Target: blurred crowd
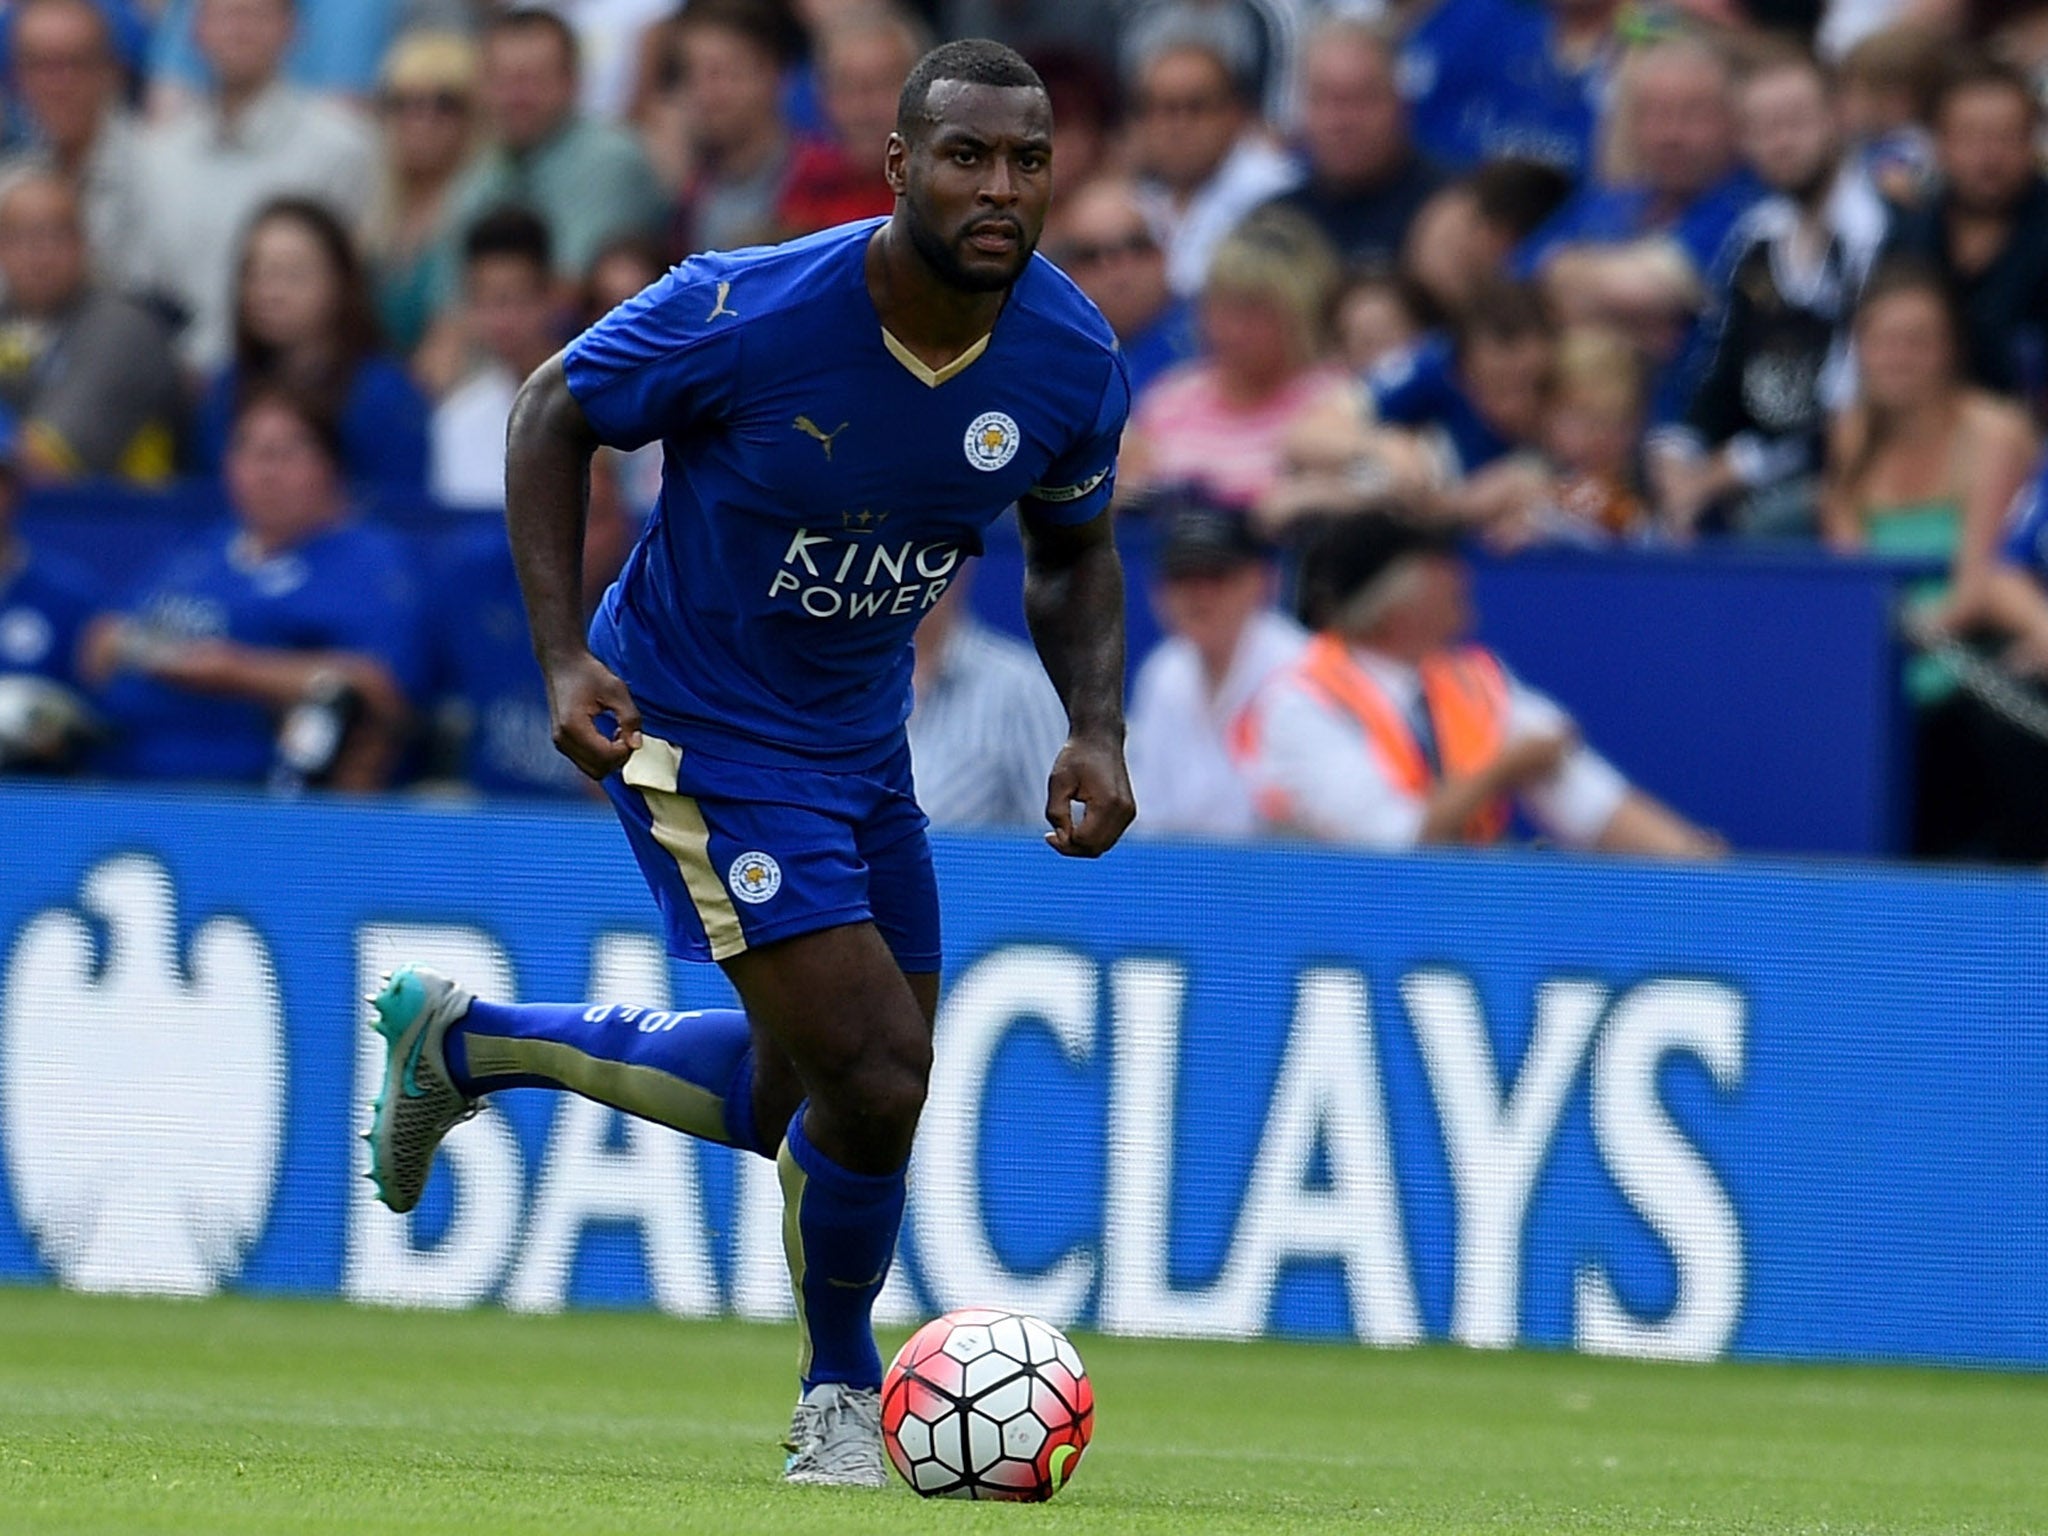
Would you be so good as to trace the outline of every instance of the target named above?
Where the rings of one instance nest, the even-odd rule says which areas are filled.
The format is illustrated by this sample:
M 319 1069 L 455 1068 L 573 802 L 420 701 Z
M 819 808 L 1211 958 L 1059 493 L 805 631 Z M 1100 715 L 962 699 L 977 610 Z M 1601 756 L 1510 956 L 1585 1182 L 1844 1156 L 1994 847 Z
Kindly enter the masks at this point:
M 571 336 L 692 252 L 777 240 L 891 209 L 880 163 L 904 75 L 933 40 L 978 34 L 1011 43 L 1038 67 L 1056 110 L 1056 202 L 1041 250 L 1095 301 L 1119 337 L 1135 394 L 1117 506 L 1156 528 L 1162 644 L 1137 672 L 1130 753 L 1145 828 L 1220 837 L 1272 832 L 1383 847 L 1494 840 L 1519 825 L 1577 845 L 1704 856 L 1719 840 L 1628 784 L 1505 659 L 1475 645 L 1461 550 L 1800 539 L 1910 562 L 1922 853 L 2048 859 L 2048 534 L 2039 433 L 2048 412 L 2048 3 L 1868 0 L 700 0 L 6 0 L 0 34 L 0 681 L 0 767 L 73 761 L 103 773 L 358 789 L 421 781 L 524 794 L 580 792 L 552 747 L 501 524 L 488 516 L 421 551 L 363 509 L 427 501 L 489 513 L 502 505 L 504 428 L 518 382 Z M 912 734 L 923 795 L 941 825 L 1035 824 L 1062 720 L 1027 651 L 975 622 L 959 587 L 920 637 Z M 22 495 L 52 483 L 217 481 L 230 518 L 123 592 L 37 552 L 11 529 Z M 587 556 L 594 601 L 657 495 L 660 449 L 599 458 Z

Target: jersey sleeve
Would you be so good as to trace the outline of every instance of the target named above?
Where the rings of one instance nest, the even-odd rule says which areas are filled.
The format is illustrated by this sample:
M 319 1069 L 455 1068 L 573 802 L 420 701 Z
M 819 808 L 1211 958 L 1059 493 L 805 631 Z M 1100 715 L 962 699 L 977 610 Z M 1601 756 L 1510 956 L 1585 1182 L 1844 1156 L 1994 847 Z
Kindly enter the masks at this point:
M 1112 499 L 1118 450 L 1130 410 L 1131 398 L 1125 363 L 1120 352 L 1110 354 L 1110 365 L 1092 422 L 1076 444 L 1056 458 L 1027 496 L 1035 503 L 1033 515 L 1049 523 L 1071 526 L 1089 522 L 1105 510 Z
M 719 418 L 729 407 L 736 390 L 740 323 L 745 310 L 744 287 L 718 275 L 721 267 L 690 260 L 593 325 L 570 345 L 563 360 L 568 387 L 601 443 L 627 451 Z

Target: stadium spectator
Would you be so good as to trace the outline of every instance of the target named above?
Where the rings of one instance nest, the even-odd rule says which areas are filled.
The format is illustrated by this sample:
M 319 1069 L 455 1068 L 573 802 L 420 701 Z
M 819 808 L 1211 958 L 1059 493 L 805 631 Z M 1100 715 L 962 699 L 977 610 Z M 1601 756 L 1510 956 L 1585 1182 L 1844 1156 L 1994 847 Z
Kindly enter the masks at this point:
M 1241 512 L 1189 495 L 1166 514 L 1151 602 L 1168 634 L 1140 665 L 1134 683 L 1127 753 L 1145 832 L 1242 838 L 1258 829 L 1251 794 L 1230 751 L 1230 729 L 1269 676 L 1295 659 L 1307 638 L 1297 623 L 1272 607 L 1278 583 L 1271 550 L 1255 538 Z
M 1425 332 L 1423 313 L 1426 301 L 1409 281 L 1391 266 L 1377 265 L 1353 269 L 1341 281 L 1332 306 L 1332 326 L 1337 353 L 1346 368 L 1363 379 L 1405 355 L 1422 342 Z
M 1199 321 L 1207 349 L 1203 357 L 1164 374 L 1136 401 L 1118 472 L 1129 494 L 1193 481 L 1221 500 L 1247 508 L 1273 489 L 1280 473 L 1285 436 L 1300 419 L 1335 402 L 1354 415 L 1362 409 L 1361 391 L 1341 370 L 1323 360 L 1325 315 L 1337 276 L 1336 263 L 1319 233 L 1300 215 L 1275 210 L 1244 223 L 1218 248 L 1202 292 Z
M 469 375 L 436 405 L 432 418 L 430 490 L 436 500 L 451 506 L 498 510 L 503 507 L 506 434 L 513 401 L 520 384 L 562 344 L 553 295 L 551 255 L 546 225 L 525 209 L 507 208 L 486 215 L 465 236 L 461 323 L 478 361 Z
M 593 324 L 619 304 L 632 297 L 663 276 L 670 266 L 658 241 L 649 236 L 624 236 L 607 243 L 596 255 L 584 276 L 580 309 L 582 325 Z
M 1616 136 L 1611 166 L 1585 183 L 1517 255 L 1522 271 L 1536 273 L 1561 249 L 1576 244 L 1625 245 L 1653 236 L 1669 237 L 1686 253 L 1698 274 L 1710 274 L 1736 221 L 1764 190 L 1738 157 L 1732 68 L 1722 52 L 1702 39 L 1678 36 L 1644 46 L 1627 57 L 1616 82 Z
M 562 17 L 575 32 L 581 79 L 579 106 L 584 116 L 600 121 L 618 121 L 627 111 L 651 34 L 678 10 L 675 0 L 538 0 L 545 8 Z
M 88 742 L 90 715 L 78 690 L 77 659 L 84 630 L 97 605 L 97 583 L 89 571 L 36 550 L 15 530 L 16 510 L 21 488 L 17 457 L 19 439 L 11 420 L 0 414 L 0 773 L 29 770 L 44 771 L 72 765 Z
M 296 28 L 282 60 L 282 77 L 296 87 L 314 93 L 367 99 L 375 88 L 380 62 L 406 17 L 407 0 L 287 0 L 296 13 Z M 153 38 L 149 67 L 153 116 L 184 108 L 206 91 L 215 61 L 206 39 L 205 0 L 155 0 L 163 15 Z
M 1535 160 L 1507 159 L 1488 163 L 1438 191 L 1424 205 L 1411 225 L 1401 258 L 1402 269 L 1433 308 L 1435 320 L 1446 323 L 1461 312 L 1480 290 L 1507 275 L 1512 254 L 1552 216 L 1573 190 L 1569 178 L 1554 167 Z
M 1827 488 L 1821 504 L 1824 532 L 1833 545 L 1916 561 L 1940 560 L 1951 567 L 1931 617 L 1937 628 L 1952 635 L 1967 632 L 1982 616 L 2000 529 L 2034 457 L 2034 435 L 2025 414 L 2010 402 L 1972 385 L 1962 371 L 1961 330 L 1937 270 L 1902 259 L 1880 268 L 1867 287 L 1854 324 L 1861 390 L 1855 402 L 1839 413 L 1831 429 Z M 1924 700 L 1946 694 L 1947 680 L 1922 668 L 1914 691 Z
M 445 220 L 451 191 L 474 152 L 478 125 L 477 55 L 474 43 L 459 34 L 419 32 L 402 36 L 386 60 L 378 105 L 385 154 L 382 185 L 366 230 L 365 249 L 372 274 L 380 324 L 394 349 L 409 357 L 429 333 L 436 300 L 436 266 L 446 238 Z
M 1666 526 L 1684 536 L 1713 508 L 1717 522 L 1747 535 L 1812 535 L 1828 408 L 1844 403 L 1851 372 L 1847 345 L 1849 316 L 1887 231 L 1888 214 L 1870 179 L 1845 162 L 1825 76 L 1809 57 L 1793 53 L 1759 64 L 1740 88 L 1740 107 L 1747 158 L 1773 194 L 1744 214 L 1731 239 L 1710 328 L 1710 363 L 1680 423 L 1658 433 L 1650 461 Z
M 1148 61 L 1167 49 L 1191 45 L 1209 51 L 1224 62 L 1233 78 L 1242 83 L 1250 108 L 1276 122 L 1292 121 L 1298 20 L 1302 7 L 1293 0 L 1129 0 L 1121 23 L 1120 58 L 1127 78 L 1141 73 Z
M 1923 642 L 1967 637 L 1987 621 L 1994 596 L 1995 553 L 2003 520 L 2033 461 L 2034 441 L 2026 416 L 2012 404 L 1971 385 L 1962 372 L 1961 330 L 1943 281 L 1933 268 L 1905 264 L 1880 267 L 1866 289 L 1853 330 L 1860 372 L 1860 398 L 1838 416 L 1831 430 L 1827 486 L 1821 503 L 1822 529 L 1834 546 L 1948 569 L 1947 577 L 1914 582 L 1908 623 Z M 1925 650 L 1909 662 L 1905 684 L 1917 708 L 1914 851 L 1929 858 L 1979 855 L 1987 789 L 1971 708 L 1955 694 L 1955 671 L 1937 654 Z
M 1032 648 L 988 629 L 975 620 L 968 602 L 969 581 L 962 571 L 917 628 L 908 736 L 919 803 L 935 827 L 1045 827 L 1047 773 L 1068 737 L 1065 713 Z
M 450 194 L 435 297 L 437 311 L 452 304 L 458 284 L 461 235 L 485 213 L 506 204 L 531 208 L 548 226 L 558 274 L 566 286 L 578 282 L 595 252 L 614 236 L 657 229 L 662 213 L 662 194 L 636 142 L 621 129 L 577 114 L 579 59 L 575 35 L 560 17 L 546 10 L 519 7 L 492 17 L 483 32 L 480 81 L 491 139 Z
M 82 672 L 95 688 L 114 734 L 104 766 L 119 776 L 291 785 L 322 782 L 349 789 L 375 789 L 387 781 L 407 726 L 420 671 L 419 606 L 410 553 L 394 534 L 351 521 L 333 426 L 316 408 L 271 386 L 252 391 L 236 416 L 225 469 L 232 519 L 171 554 L 126 612 L 96 618 L 85 636 Z
M 1466 640 L 1472 623 L 1467 569 L 1446 537 L 1384 513 L 1333 522 L 1312 544 L 1304 560 L 1301 598 L 1304 616 L 1318 632 L 1307 648 L 1262 689 L 1234 738 L 1262 819 L 1274 831 L 1389 850 L 1435 843 L 1494 843 L 1506 836 L 1517 806 L 1551 836 L 1574 846 L 1678 857 L 1710 857 L 1719 842 L 1634 787 L 1580 740 L 1569 717 L 1556 703 L 1517 680 L 1496 655 Z
M 1380 370 L 1369 382 L 1377 416 L 1383 423 L 1424 432 L 1454 477 L 1473 473 L 1517 450 L 1537 446 L 1554 373 L 1558 325 L 1541 292 L 1529 286 L 1496 280 L 1479 290 L 1456 319 L 1450 334 L 1437 336 Z
M 688 106 L 688 129 L 694 170 L 684 189 L 670 244 L 680 252 L 733 249 L 772 240 L 777 232 L 777 207 L 794 155 L 793 137 L 782 111 L 781 82 L 791 51 L 786 19 L 766 0 L 695 0 L 676 22 L 675 39 Z M 873 150 L 879 164 L 881 143 Z
M 282 195 L 319 199 L 349 228 L 361 223 L 375 194 L 375 151 L 369 131 L 350 111 L 289 86 L 279 76 L 280 63 L 294 31 L 294 0 L 197 0 L 196 38 L 211 68 L 211 92 L 181 112 L 145 131 L 142 148 L 144 214 L 140 280 L 178 306 L 188 321 L 178 341 L 184 363 L 200 374 L 225 362 L 232 342 L 236 247 L 257 208 Z
M 426 663 L 431 714 L 430 774 L 437 779 L 455 779 L 486 795 L 593 798 L 597 788 L 553 745 L 551 720 L 504 525 L 487 519 L 447 541 L 429 571 L 434 599 L 424 611 Z M 585 611 L 593 612 L 628 554 L 638 527 L 622 503 L 618 476 L 622 456 L 604 448 L 592 460 L 583 560 Z
M 0 181 L 26 166 L 58 172 L 79 189 L 95 276 L 104 284 L 126 288 L 136 276 L 146 208 L 141 183 L 141 131 L 123 103 L 121 70 L 108 17 L 93 0 L 20 0 L 10 17 L 10 97 L 19 105 L 31 138 L 30 148 L 0 166 Z
M 1881 267 L 1866 289 L 1854 322 L 1860 386 L 1858 399 L 1837 415 L 1830 434 L 1827 490 L 1822 502 L 1823 529 L 1832 544 L 1915 560 L 1940 559 L 1952 567 L 1939 624 L 1949 632 L 1965 631 L 1980 615 L 2000 529 L 2033 460 L 2035 435 L 2018 407 L 1970 383 L 1962 371 L 1961 334 L 1940 273 L 1925 265 L 1901 259 Z
M 1170 368 L 1193 359 L 1201 347 L 1194 304 L 1173 294 L 1168 283 L 1165 254 L 1148 221 L 1145 206 L 1132 183 L 1120 178 L 1102 178 L 1061 199 L 1045 253 L 1067 273 L 1096 305 L 1117 335 L 1134 397 Z
M 1396 46 L 1378 26 L 1341 15 L 1322 21 L 1309 35 L 1300 72 L 1302 109 L 1299 136 L 1305 167 L 1304 183 L 1276 199 L 1313 220 L 1346 263 L 1383 262 L 1396 258 L 1419 209 L 1445 180 L 1441 172 L 1418 156 L 1410 140 L 1405 107 L 1399 94 Z
M 887 215 L 895 203 L 882 171 L 884 149 L 895 125 L 897 100 L 910 69 L 929 46 L 923 30 L 900 12 L 881 8 L 859 11 L 833 24 L 816 43 L 823 107 L 831 137 L 808 139 L 797 149 L 777 201 L 775 222 L 782 233 L 795 236 L 861 218 Z
M 2041 111 L 2027 78 L 2005 65 L 1978 61 L 1952 75 L 1937 97 L 1934 122 L 1943 189 L 1932 203 L 1900 220 L 1893 248 L 1932 262 L 1956 294 L 1965 322 L 1965 366 L 1971 379 L 1987 388 L 2021 396 L 2037 412 L 2048 400 L 2048 184 L 2038 170 L 2034 145 Z
M 74 185 L 57 172 L 28 170 L 0 183 L 0 277 L 5 279 L 5 299 L 0 301 L 0 400 L 21 424 L 17 461 L 8 468 L 37 481 L 116 476 L 145 484 L 159 484 L 171 475 L 183 401 L 180 377 L 162 318 L 91 279 L 83 214 Z
M 1539 452 L 1524 452 L 1492 464 L 1445 494 L 1444 508 L 1454 520 L 1481 528 L 1488 545 L 1510 551 L 1544 543 L 1596 546 L 1639 538 L 1649 531 L 1638 462 L 1647 402 L 1643 362 L 1635 348 L 1618 333 L 1592 326 L 1565 329 L 1557 346 L 1553 383 L 1543 413 Z
M 1549 0 L 1541 7 L 1518 0 L 1438 0 L 1421 8 L 1401 51 L 1401 79 L 1412 109 L 1415 137 L 1425 152 L 1442 165 L 1463 171 L 1505 157 L 1541 161 L 1579 180 L 1592 172 L 1597 112 L 1609 86 L 1620 0 Z
M 338 425 L 341 468 L 350 484 L 418 494 L 426 485 L 428 407 L 400 361 L 382 351 L 368 281 L 347 232 L 322 203 L 286 197 L 261 210 L 244 241 L 237 286 L 233 360 L 214 376 L 200 404 L 195 425 L 194 464 L 202 474 L 220 473 L 234 424 L 253 393 L 276 385 L 299 391 Z
M 1222 53 L 1199 44 L 1171 44 L 1145 60 L 1135 74 L 1133 159 L 1153 227 L 1162 233 L 1168 256 L 1168 279 L 1175 292 L 1188 297 L 1200 292 L 1216 247 L 1249 212 L 1296 183 L 1300 175 L 1293 161 L 1271 141 L 1248 104 L 1245 86 Z
M 1852 166 L 1870 179 L 1882 197 L 1896 209 L 1918 208 L 1932 193 L 1938 174 L 1935 146 L 1927 125 L 1942 81 L 1944 49 L 1942 37 L 1920 26 L 1897 26 L 1874 34 L 1857 44 L 1841 60 L 1834 77 L 1834 98 Z

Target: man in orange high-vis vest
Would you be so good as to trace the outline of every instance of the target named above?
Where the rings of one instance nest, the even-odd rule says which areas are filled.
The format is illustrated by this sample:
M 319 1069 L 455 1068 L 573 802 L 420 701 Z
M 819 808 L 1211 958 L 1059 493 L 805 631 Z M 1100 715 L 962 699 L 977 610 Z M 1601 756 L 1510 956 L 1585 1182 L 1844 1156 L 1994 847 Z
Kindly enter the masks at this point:
M 1719 841 L 1635 788 L 1606 760 L 1580 742 L 1571 720 L 1553 700 L 1521 683 L 1490 651 L 1466 640 L 1472 623 L 1468 574 L 1449 537 L 1380 512 L 1332 523 L 1312 544 L 1303 563 L 1299 606 L 1317 635 L 1298 659 L 1272 679 L 1235 724 L 1232 741 L 1267 827 L 1330 841 L 1393 849 L 1428 843 L 1492 844 L 1504 835 L 1517 805 L 1550 836 L 1573 846 L 1678 857 L 1707 857 L 1722 850 Z

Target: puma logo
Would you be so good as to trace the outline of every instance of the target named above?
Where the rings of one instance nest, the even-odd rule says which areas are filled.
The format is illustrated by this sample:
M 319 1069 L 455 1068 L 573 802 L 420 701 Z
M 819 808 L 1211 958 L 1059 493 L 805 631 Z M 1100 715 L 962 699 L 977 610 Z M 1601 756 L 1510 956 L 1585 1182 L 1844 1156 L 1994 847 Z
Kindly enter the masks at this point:
M 832 460 L 834 439 L 845 430 L 849 423 L 844 421 L 828 433 L 819 427 L 806 415 L 799 415 L 792 424 L 794 429 L 816 440 L 821 446 L 828 461 Z
M 727 307 L 727 300 L 732 286 L 730 281 L 720 281 L 716 288 L 716 302 L 713 310 L 707 317 L 707 323 L 714 321 L 722 316 L 738 318 L 738 313 Z

